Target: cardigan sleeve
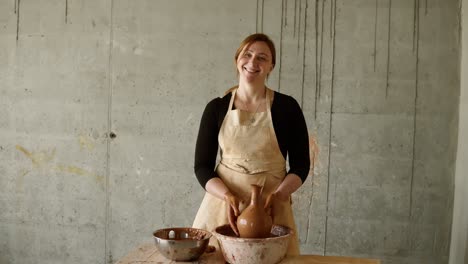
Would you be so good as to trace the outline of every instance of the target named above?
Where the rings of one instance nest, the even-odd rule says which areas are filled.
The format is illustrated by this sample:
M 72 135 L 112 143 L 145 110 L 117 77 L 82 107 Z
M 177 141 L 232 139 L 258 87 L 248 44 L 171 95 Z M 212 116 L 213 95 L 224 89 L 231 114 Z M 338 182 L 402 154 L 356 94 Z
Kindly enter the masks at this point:
M 207 104 L 203 113 L 201 120 L 195 148 L 195 154 L 194 171 L 197 179 L 203 188 L 205 188 L 206 183 L 211 179 L 218 176 L 215 171 L 216 159 L 218 148 L 218 138 L 219 128 L 218 124 L 219 114 L 218 105 L 221 98 L 216 98 Z
M 302 110 L 296 100 L 292 97 L 288 96 L 289 99 L 288 106 L 285 110 L 287 114 L 288 125 L 287 126 L 287 135 L 286 139 L 288 148 L 287 147 L 290 170 L 289 168 L 288 174 L 293 173 L 299 176 L 303 183 L 306 179 L 310 169 L 310 163 L 309 142 L 307 126 Z

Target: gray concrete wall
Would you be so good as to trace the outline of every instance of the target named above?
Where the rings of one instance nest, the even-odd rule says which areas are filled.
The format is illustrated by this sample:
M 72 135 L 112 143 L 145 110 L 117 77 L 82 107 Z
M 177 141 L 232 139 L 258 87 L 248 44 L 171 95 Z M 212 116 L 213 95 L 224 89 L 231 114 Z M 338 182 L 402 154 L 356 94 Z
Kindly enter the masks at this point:
M 465 0 L 461 2 L 462 7 L 461 34 L 461 68 L 460 70 L 461 74 L 460 85 L 461 89 L 459 109 L 459 127 L 456 166 L 455 182 L 454 207 L 451 242 L 450 253 L 450 264 L 454 264 L 461 263 L 468 264 L 468 211 L 466 210 L 468 201 L 468 141 L 466 136 L 468 133 L 468 48 L 468 1 Z
M 446 263 L 448 259 L 453 202 L 459 87 L 459 0 L 416 1 L 398 0 L 267 0 L 186 0 L 135 1 L 123 0 L 64 1 L 44 0 L 1 0 L 0 6 L 0 171 L 0 263 L 112 263 L 141 243 L 151 240 L 151 232 L 164 226 L 190 226 L 203 195 L 192 171 L 194 146 L 201 114 L 206 103 L 236 83 L 233 55 L 243 37 L 257 31 L 270 34 L 278 46 L 278 63 L 268 83 L 271 88 L 295 97 L 302 106 L 309 129 L 314 171 L 293 199 L 302 253 L 375 257 L 387 263 Z

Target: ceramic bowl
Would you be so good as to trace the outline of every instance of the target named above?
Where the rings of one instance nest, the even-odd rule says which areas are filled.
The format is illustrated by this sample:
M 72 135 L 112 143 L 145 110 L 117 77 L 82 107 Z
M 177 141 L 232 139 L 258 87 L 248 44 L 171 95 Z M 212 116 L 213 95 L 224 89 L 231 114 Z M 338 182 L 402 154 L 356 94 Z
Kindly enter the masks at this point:
M 156 246 L 161 254 L 168 259 L 176 261 L 192 261 L 197 259 L 205 252 L 212 234 L 206 230 L 186 227 L 178 227 L 174 228 L 168 228 L 156 230 L 153 234 Z
M 273 225 L 271 232 L 271 237 L 267 238 L 237 238 L 229 225 L 224 225 L 216 228 L 213 233 L 217 239 L 224 258 L 228 262 L 232 264 L 272 264 L 280 262 L 286 255 L 290 239 L 293 231 L 288 227 L 277 225 Z

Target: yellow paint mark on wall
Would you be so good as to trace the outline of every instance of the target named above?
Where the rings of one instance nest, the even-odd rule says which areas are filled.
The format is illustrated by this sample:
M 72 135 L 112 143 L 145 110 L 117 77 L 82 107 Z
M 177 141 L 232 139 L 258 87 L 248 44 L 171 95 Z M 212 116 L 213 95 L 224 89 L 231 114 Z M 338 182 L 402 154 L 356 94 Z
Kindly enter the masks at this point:
M 80 135 L 78 139 L 79 140 L 80 150 L 86 149 L 90 151 L 94 149 L 94 144 L 90 139 L 90 138 L 86 136 Z
M 54 159 L 56 150 L 55 151 L 55 147 L 50 153 L 42 151 L 43 152 L 30 152 L 25 148 L 19 145 L 16 145 L 16 149 L 23 153 L 27 157 L 29 158 L 35 167 L 38 167 L 48 165 Z M 94 178 L 98 182 L 103 182 L 104 177 L 83 169 L 75 166 L 59 164 L 50 168 L 53 170 L 82 176 L 90 176 Z M 20 178 L 24 177 L 29 171 L 26 171 Z
M 78 175 L 83 176 L 90 176 L 94 178 L 98 182 L 102 182 L 103 180 L 103 176 L 98 175 L 83 169 L 75 166 L 65 165 L 57 165 L 54 169 L 61 172 L 69 173 Z
M 27 150 L 23 147 L 19 145 L 16 145 L 16 149 L 20 151 L 21 152 L 32 161 L 33 165 L 38 166 L 36 167 L 42 166 L 49 163 L 55 156 L 55 152 L 56 152 L 55 148 L 49 153 L 44 151 L 38 152 L 31 152 Z

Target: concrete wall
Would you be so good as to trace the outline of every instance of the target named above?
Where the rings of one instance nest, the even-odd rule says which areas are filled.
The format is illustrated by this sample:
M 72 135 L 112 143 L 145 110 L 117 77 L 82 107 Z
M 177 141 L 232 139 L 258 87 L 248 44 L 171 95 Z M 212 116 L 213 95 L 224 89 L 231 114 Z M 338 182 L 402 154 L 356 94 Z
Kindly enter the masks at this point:
M 461 263 L 468 264 L 468 211 L 466 210 L 468 201 L 468 140 L 466 136 L 468 133 L 468 48 L 468 1 L 465 0 L 461 2 L 462 7 L 461 34 L 461 74 L 460 85 L 461 89 L 459 109 L 459 125 L 455 181 L 454 209 L 453 218 L 451 243 L 450 252 L 450 264 L 456 264 Z
M 233 55 L 238 44 L 246 35 L 258 31 L 270 34 L 278 46 L 278 64 L 268 83 L 274 89 L 294 96 L 302 106 L 309 128 L 314 171 L 293 199 L 303 253 L 377 257 L 388 263 L 446 263 L 448 258 L 453 201 L 459 86 L 459 0 L 416 1 L 398 0 L 267 0 L 189 0 L 185 1 L 73 0 L 1 0 L 0 7 L 0 194 L 0 263 L 112 263 L 141 243 L 151 240 L 151 232 L 164 226 L 190 226 L 204 193 L 192 172 L 194 145 L 201 114 L 206 103 L 236 83 Z

